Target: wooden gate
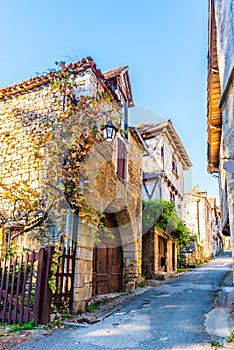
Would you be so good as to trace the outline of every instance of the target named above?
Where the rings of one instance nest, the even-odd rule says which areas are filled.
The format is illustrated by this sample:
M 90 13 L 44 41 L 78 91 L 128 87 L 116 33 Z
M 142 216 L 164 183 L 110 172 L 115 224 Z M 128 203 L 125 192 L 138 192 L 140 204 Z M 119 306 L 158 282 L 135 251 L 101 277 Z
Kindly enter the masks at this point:
M 50 302 L 50 292 L 48 284 L 48 281 L 50 273 L 51 251 L 51 246 L 43 248 L 37 253 L 35 252 L 23 254 L 19 257 L 12 257 L 8 259 L 4 259 L 0 264 L 0 323 L 8 322 L 6 323 L 28 322 L 34 319 L 35 324 L 39 323 L 44 324 L 49 321 L 50 311 L 48 306 Z
M 76 246 L 76 242 L 72 241 L 69 241 L 69 245 L 65 245 L 64 248 L 59 249 L 62 253 L 59 259 L 56 276 L 56 290 L 52 294 L 52 301 L 55 305 L 60 306 L 67 304 L 72 313 L 73 296 L 74 288 L 75 262 Z
M 30 253 L 23 254 L 19 257 L 12 257 L 8 259 L 4 259 L 0 264 L 0 323 L 8 323 L 27 322 L 34 320 L 34 324 L 44 324 L 49 323 L 51 307 L 51 303 L 61 306 L 64 302 L 72 312 L 75 259 L 75 251 L 76 247 L 73 241 L 68 248 L 67 245 L 61 252 L 55 278 L 56 278 L 56 291 L 52 292 L 49 287 L 49 280 L 51 276 L 51 266 L 54 250 L 54 246 L 48 246 L 40 249 L 38 253 L 34 251 Z
M 99 241 L 100 239 L 100 243 L 94 247 L 93 262 L 93 289 L 92 291 L 93 295 L 122 291 L 122 272 L 123 264 L 122 249 L 120 235 L 118 230 L 116 221 L 114 215 L 110 214 L 105 214 L 104 225 L 109 228 L 111 228 L 111 234 L 115 237 L 111 238 L 105 233 L 100 234 Z
M 167 271 L 166 262 L 167 244 L 167 240 L 164 238 L 160 236 L 158 236 L 158 256 L 159 260 L 158 261 L 159 265 L 158 267 L 160 272 L 165 272 Z

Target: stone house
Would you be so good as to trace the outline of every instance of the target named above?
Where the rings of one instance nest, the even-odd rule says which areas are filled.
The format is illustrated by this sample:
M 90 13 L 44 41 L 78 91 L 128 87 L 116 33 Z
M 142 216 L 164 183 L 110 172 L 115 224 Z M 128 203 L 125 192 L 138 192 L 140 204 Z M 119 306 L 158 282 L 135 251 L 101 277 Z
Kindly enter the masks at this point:
M 230 236 L 228 236 L 224 235 L 223 238 L 224 242 L 223 249 L 226 250 L 231 250 Z
M 144 201 L 162 199 L 174 202 L 178 216 L 181 217 L 181 205 L 184 193 L 184 171 L 192 166 L 191 162 L 181 141 L 170 119 L 157 124 L 152 124 L 145 122 L 136 126 L 136 128 L 141 135 L 147 148 L 148 152 L 144 154 L 143 161 L 143 184 L 142 195 Z M 175 271 L 177 267 L 177 260 L 176 239 L 169 233 L 157 228 L 152 229 L 150 227 L 148 232 L 143 232 L 142 239 L 142 271 L 146 276 L 151 277 L 155 274 L 165 272 L 169 273 Z
M 199 186 L 195 186 L 191 192 L 184 194 L 182 206 L 182 216 L 187 228 L 191 234 L 191 236 L 196 237 L 194 251 L 197 252 L 196 257 L 197 260 L 201 261 L 205 258 L 210 258 L 213 254 L 212 226 L 213 216 L 212 208 L 210 202 L 210 201 L 207 197 L 207 193 L 200 190 Z M 203 254 L 198 250 L 201 245 L 204 256 L 200 256 Z
M 108 98 L 99 114 L 91 121 L 90 128 L 95 124 L 95 129 L 100 131 L 99 141 L 90 151 L 82 165 L 86 172 L 89 186 L 84 186 L 87 178 L 83 179 L 84 196 L 91 207 L 106 215 L 102 221 L 111 234 L 111 238 L 101 230 L 96 240 L 96 232 L 76 215 L 66 199 L 63 185 L 53 192 L 55 187 L 62 182 L 64 161 L 67 148 L 71 143 L 72 137 L 68 118 L 58 126 L 58 117 L 63 116 L 69 102 L 59 90 L 51 88 L 51 80 L 58 77 L 60 73 L 52 71 L 45 76 L 38 76 L 21 83 L 0 90 L 0 142 L 1 146 L 0 169 L 0 180 L 1 184 L 0 199 L 1 217 L 8 217 L 7 222 L 2 219 L 2 228 L 7 229 L 8 235 L 7 239 L 14 237 L 24 250 L 36 249 L 58 240 L 61 234 L 65 232 L 67 236 L 73 238 L 77 243 L 74 285 L 74 311 L 83 310 L 92 295 L 123 290 L 128 282 L 137 283 L 141 273 L 141 238 L 142 224 L 141 213 L 142 199 L 141 195 L 142 181 L 142 156 L 144 145 L 138 132 L 131 127 L 128 133 L 123 133 L 128 127 L 128 107 L 134 106 L 128 69 L 127 65 L 102 74 L 91 57 L 86 58 L 62 68 L 76 82 L 75 97 L 78 101 L 83 96 L 94 96 L 98 98 L 105 94 Z M 31 207 L 39 203 L 36 209 L 39 218 L 48 202 L 52 198 L 44 223 L 22 233 L 26 224 L 24 217 L 20 216 L 20 210 L 27 210 L 22 204 L 13 219 L 10 214 L 14 210 L 9 193 L 15 192 L 28 199 Z M 103 126 L 110 121 L 117 122 L 118 128 L 114 141 L 109 142 L 102 137 Z M 44 141 L 51 130 L 56 130 L 57 134 L 48 141 Z M 112 114 L 115 109 L 124 111 L 121 115 Z M 42 187 L 50 181 L 50 186 Z
M 215 256 L 223 251 L 224 245 L 224 240 L 222 232 L 221 219 L 221 214 L 220 209 L 217 205 L 216 202 L 216 198 L 208 198 L 208 200 L 210 204 L 212 213 L 212 220 L 211 224 L 212 230 L 211 237 L 212 251 L 212 255 Z
M 208 48 L 209 52 L 208 59 L 208 79 L 207 83 L 208 97 L 207 109 L 208 151 L 208 172 L 219 177 L 219 184 L 222 224 L 222 231 L 224 235 L 231 236 L 231 245 L 234 250 L 234 192 L 233 169 L 234 149 L 233 145 L 234 135 L 234 72 L 234 47 L 233 42 L 234 34 L 234 13 L 233 0 L 209 0 L 209 39 Z

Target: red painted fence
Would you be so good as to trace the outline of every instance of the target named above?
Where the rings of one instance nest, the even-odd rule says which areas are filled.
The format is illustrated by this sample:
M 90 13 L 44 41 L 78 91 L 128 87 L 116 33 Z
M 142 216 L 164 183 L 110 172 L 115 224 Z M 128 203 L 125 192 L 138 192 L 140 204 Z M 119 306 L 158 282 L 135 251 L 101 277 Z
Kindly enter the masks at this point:
M 72 311 L 73 291 L 75 256 L 75 245 L 73 244 L 70 248 L 64 249 L 60 258 L 59 265 L 57 269 L 56 280 L 56 292 L 52 293 L 49 287 L 48 282 L 50 275 L 51 262 L 54 248 L 50 246 L 43 248 L 38 252 L 34 252 L 23 254 L 19 257 L 4 259 L 0 264 L 0 323 L 6 323 L 10 324 L 20 322 L 27 322 L 34 320 L 35 324 L 45 324 L 49 322 L 50 316 L 50 309 L 52 301 L 55 304 L 66 299 L 69 303 L 70 311 Z

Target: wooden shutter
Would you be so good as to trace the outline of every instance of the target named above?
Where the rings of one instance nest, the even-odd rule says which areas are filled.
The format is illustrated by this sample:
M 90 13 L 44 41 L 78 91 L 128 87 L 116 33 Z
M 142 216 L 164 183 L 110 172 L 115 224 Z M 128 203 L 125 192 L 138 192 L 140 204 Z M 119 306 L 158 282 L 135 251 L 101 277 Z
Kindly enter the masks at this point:
M 118 139 L 117 152 L 117 174 L 118 178 L 122 180 L 126 180 L 127 170 L 127 152 L 125 143 L 120 139 Z

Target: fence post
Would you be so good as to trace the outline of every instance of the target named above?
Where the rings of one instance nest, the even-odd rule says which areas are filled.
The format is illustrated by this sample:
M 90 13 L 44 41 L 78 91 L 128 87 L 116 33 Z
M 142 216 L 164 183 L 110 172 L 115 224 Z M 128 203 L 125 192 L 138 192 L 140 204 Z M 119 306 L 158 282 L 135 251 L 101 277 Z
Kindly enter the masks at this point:
M 34 304 L 33 312 L 34 316 L 33 315 L 36 326 L 39 322 L 39 314 L 40 306 L 41 294 L 42 284 L 43 272 L 43 268 L 44 256 L 45 248 L 41 248 L 38 253 L 38 262 L 37 271 L 36 286 L 36 290 Z
M 51 271 L 50 270 L 52 258 L 53 250 L 51 246 L 47 246 L 45 249 L 44 254 L 43 272 L 42 274 L 43 278 L 42 280 L 40 296 L 39 309 L 39 315 L 38 320 L 40 324 L 44 324 L 48 323 L 50 319 L 51 301 L 51 290 L 50 290 L 48 282 L 51 275 Z

